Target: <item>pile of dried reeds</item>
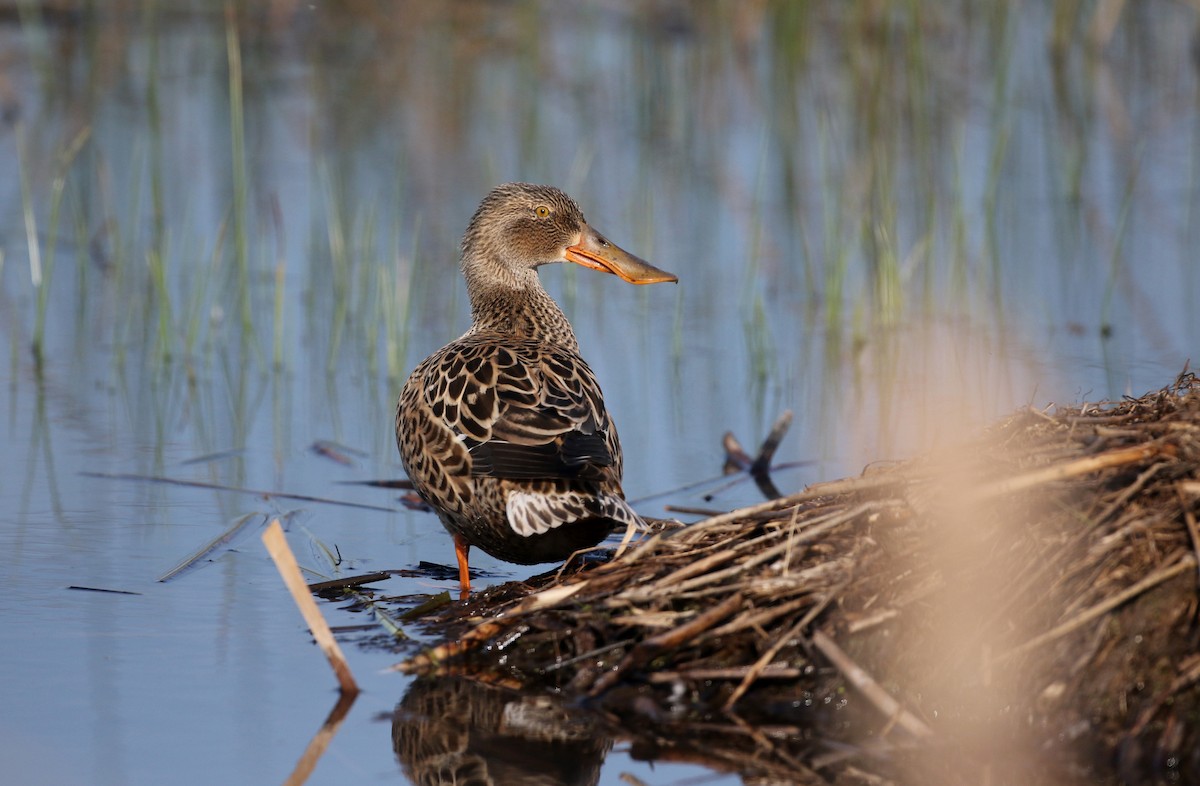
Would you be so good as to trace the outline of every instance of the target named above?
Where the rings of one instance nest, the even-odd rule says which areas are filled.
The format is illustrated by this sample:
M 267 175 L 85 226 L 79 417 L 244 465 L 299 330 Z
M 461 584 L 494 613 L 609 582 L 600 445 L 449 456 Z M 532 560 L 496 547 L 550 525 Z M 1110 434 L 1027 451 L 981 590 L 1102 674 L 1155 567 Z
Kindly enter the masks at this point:
M 524 688 L 550 685 L 624 720 L 652 729 L 656 744 L 692 750 L 714 764 L 713 729 L 732 729 L 741 742 L 728 761 L 745 773 L 749 750 L 765 777 L 806 767 L 814 778 L 845 778 L 865 765 L 929 774 L 933 760 L 944 766 L 945 743 L 986 765 L 1000 751 L 1011 761 L 1035 762 L 1041 754 L 1072 767 L 1200 770 L 1200 674 L 1196 510 L 1200 497 L 1200 397 L 1195 376 L 1185 372 L 1174 385 L 1139 399 L 1046 412 L 1023 410 L 962 447 L 651 535 L 617 558 L 562 579 L 497 587 L 440 614 L 435 627 L 450 642 L 414 657 L 403 668 L 424 673 L 465 673 Z

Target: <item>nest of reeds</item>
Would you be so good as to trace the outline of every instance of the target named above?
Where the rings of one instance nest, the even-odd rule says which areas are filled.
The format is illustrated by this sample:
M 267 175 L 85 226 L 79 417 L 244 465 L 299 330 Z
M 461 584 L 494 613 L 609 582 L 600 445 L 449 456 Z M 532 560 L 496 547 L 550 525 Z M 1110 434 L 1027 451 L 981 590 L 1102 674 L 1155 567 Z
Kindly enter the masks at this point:
M 1140 398 L 1047 412 L 1022 410 L 957 448 L 649 535 L 618 557 L 571 574 L 493 588 L 437 615 L 431 625 L 448 641 L 404 663 L 405 671 L 467 675 L 479 681 L 555 691 L 597 710 L 648 756 L 684 756 L 763 778 L 852 783 L 883 777 L 949 776 L 998 763 L 1021 779 L 1114 778 L 1200 771 L 1200 641 L 1196 512 L 1200 499 L 1200 397 L 1195 377 L 1185 371 L 1172 386 Z

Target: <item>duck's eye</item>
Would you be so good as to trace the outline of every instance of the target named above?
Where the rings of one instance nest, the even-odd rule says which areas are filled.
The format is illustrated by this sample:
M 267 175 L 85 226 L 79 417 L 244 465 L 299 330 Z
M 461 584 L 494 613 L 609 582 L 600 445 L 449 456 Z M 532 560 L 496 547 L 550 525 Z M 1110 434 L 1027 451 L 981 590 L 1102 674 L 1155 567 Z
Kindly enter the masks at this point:
M 535 208 L 535 213 L 538 218 L 548 218 L 551 212 L 550 208 L 544 205 L 540 205 Z

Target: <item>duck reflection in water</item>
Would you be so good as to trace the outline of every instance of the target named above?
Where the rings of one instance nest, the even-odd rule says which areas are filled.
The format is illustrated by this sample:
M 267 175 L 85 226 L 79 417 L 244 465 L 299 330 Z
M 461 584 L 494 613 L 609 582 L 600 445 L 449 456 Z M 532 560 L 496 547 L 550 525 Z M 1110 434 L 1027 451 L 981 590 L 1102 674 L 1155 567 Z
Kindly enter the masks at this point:
M 394 711 L 392 726 L 393 747 L 405 775 L 415 784 L 430 786 L 452 784 L 456 786 L 483 785 L 567 786 L 597 784 L 602 763 L 613 742 L 588 723 L 569 714 L 549 697 L 523 695 L 462 678 L 416 679 Z

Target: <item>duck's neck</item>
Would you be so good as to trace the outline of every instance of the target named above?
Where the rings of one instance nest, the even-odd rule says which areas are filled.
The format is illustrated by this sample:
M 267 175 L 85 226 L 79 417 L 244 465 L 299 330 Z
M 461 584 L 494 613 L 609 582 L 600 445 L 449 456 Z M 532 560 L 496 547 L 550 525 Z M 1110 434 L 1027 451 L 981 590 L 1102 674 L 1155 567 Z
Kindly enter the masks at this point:
M 541 285 L 535 270 L 523 270 L 517 277 L 498 277 L 494 275 L 485 278 L 467 275 L 468 293 L 471 302 L 473 323 L 467 334 L 492 333 L 507 337 L 533 339 L 563 346 L 578 352 L 578 343 L 569 322 L 563 312 Z

